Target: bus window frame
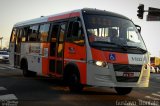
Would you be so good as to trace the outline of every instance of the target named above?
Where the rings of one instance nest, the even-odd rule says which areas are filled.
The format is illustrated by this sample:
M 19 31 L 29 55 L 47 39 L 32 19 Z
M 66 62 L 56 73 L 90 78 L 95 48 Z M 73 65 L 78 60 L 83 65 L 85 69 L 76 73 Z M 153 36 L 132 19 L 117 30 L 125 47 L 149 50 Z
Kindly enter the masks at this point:
M 65 35 L 64 36 L 64 41 L 67 41 L 65 40 L 66 36 L 66 33 L 69 33 L 67 31 L 68 27 L 68 23 L 70 18 L 69 19 L 65 19 L 53 21 L 49 22 L 50 24 L 50 31 L 48 39 L 49 44 L 51 42 L 51 38 L 52 34 L 51 36 L 52 32 L 52 29 L 54 25 L 59 25 L 59 26 L 64 23 L 66 23 Z M 60 35 L 59 34 L 59 31 L 60 29 L 59 27 L 58 32 L 56 36 Z
M 41 43 L 45 43 L 50 42 L 49 39 L 51 33 L 52 27 L 52 26 L 51 22 L 42 22 L 44 23 L 39 23 L 39 27 L 38 34 L 37 38 L 39 36 L 41 40 L 41 36 L 39 32 L 40 30 L 41 25 L 49 24 L 49 28 L 48 32 L 47 41 L 42 41 L 40 40 L 37 42 Z
M 30 29 L 31 28 L 35 26 L 39 26 L 38 27 L 37 31 L 38 33 L 36 33 L 36 40 L 34 41 L 30 41 L 30 35 L 31 35 L 33 34 L 33 32 L 30 34 L 29 31 L 28 33 L 28 41 L 32 43 L 40 43 L 40 39 L 39 41 L 38 38 L 39 33 L 40 23 L 36 24 L 29 25 L 29 26 L 29 30 L 27 31 L 31 30 Z
M 84 46 L 86 41 L 85 41 L 85 33 L 84 33 L 84 28 L 83 28 L 83 25 L 82 25 L 83 23 L 82 23 L 82 19 L 79 17 L 70 18 L 68 22 L 68 25 L 67 25 L 67 33 L 65 37 L 65 41 L 71 43 L 78 45 L 78 46 Z M 72 25 L 72 27 L 74 22 L 79 22 L 81 24 L 81 26 L 79 27 L 79 30 L 81 30 L 81 34 L 83 32 L 83 34 L 84 36 L 83 36 L 84 43 L 83 44 L 79 44 L 74 42 L 73 38 L 74 39 L 74 37 L 73 36 L 69 38 L 68 36 L 68 32 L 69 32 L 69 25 L 70 25 L 70 22 L 73 22 Z M 71 28 L 71 31 L 72 31 L 72 28 Z M 70 34 L 72 34 L 70 33 Z M 71 36 L 71 35 L 70 35 Z M 76 38 L 76 37 L 75 38 Z
M 16 42 L 17 32 L 17 27 L 13 27 L 10 39 L 10 43 L 15 43 Z M 15 32 L 14 41 L 12 41 L 13 36 L 13 32 L 15 29 Z
M 64 23 L 66 23 L 66 26 L 64 38 L 64 42 L 68 41 L 67 40 L 67 36 L 68 32 L 69 22 L 75 20 L 75 22 L 78 18 L 81 20 L 79 20 L 81 23 L 82 25 L 82 21 L 80 17 L 74 17 L 70 18 L 64 19 L 52 21 L 39 23 L 31 24 L 17 27 L 13 27 L 11 35 L 13 34 L 13 30 L 16 29 L 16 38 L 17 36 L 17 30 L 22 28 L 23 29 L 28 28 L 26 35 L 25 34 L 26 39 L 25 41 L 21 41 L 21 43 L 49 43 L 51 42 L 51 38 L 52 30 L 53 25 L 59 25 L 59 26 Z M 45 25 L 46 24 L 50 24 L 48 34 L 47 41 L 42 41 L 38 40 L 38 39 L 40 28 L 41 25 Z M 30 41 L 29 38 L 30 36 L 29 31 L 30 27 L 34 27 L 32 26 L 38 26 L 38 30 L 36 31 L 38 31 L 36 39 L 36 41 Z M 12 37 L 10 37 L 10 42 L 14 43 L 16 41 L 12 42 L 11 39 L 12 41 Z M 84 31 L 83 26 L 80 26 L 82 27 L 82 31 L 83 29 Z M 59 35 L 59 30 L 58 33 Z M 21 37 L 22 39 L 22 36 Z
M 25 27 L 28 30 L 25 32 L 26 33 L 25 36 L 23 36 L 23 37 L 25 37 L 26 39 L 25 41 L 21 41 L 22 43 L 28 42 L 28 31 L 29 31 L 29 28 L 30 26 L 23 26 L 22 28 L 23 28 L 24 31 L 25 31 Z M 22 37 L 22 36 L 21 36 Z M 22 39 L 22 38 L 21 39 Z
M 64 21 L 60 23 L 59 22 L 59 27 L 57 35 L 56 48 L 57 53 L 56 56 L 57 58 L 61 57 L 64 58 L 64 54 L 65 44 L 65 37 L 67 34 L 67 26 L 68 22 Z M 61 29 L 61 25 L 65 25 L 65 28 L 63 37 L 63 41 L 60 41 L 60 35 Z M 62 55 L 63 56 L 58 56 L 58 46 L 60 43 L 63 44 Z

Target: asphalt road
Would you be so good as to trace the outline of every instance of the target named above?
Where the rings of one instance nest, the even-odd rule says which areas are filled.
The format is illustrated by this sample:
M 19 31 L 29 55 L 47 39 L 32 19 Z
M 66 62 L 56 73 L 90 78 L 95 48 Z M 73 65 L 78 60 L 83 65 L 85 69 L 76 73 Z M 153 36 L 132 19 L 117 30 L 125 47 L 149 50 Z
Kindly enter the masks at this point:
M 134 89 L 130 94 L 125 96 L 121 96 L 117 95 L 113 88 L 109 88 L 89 87 L 85 87 L 83 92 L 78 94 L 71 93 L 67 87 L 63 85 L 63 83 L 54 79 L 42 77 L 38 77 L 26 78 L 22 76 L 22 72 L 20 70 L 10 67 L 9 64 L 0 64 L 0 106 L 132 106 L 160 106 L 160 74 L 151 74 L 150 82 L 150 86 L 147 88 L 134 88 Z

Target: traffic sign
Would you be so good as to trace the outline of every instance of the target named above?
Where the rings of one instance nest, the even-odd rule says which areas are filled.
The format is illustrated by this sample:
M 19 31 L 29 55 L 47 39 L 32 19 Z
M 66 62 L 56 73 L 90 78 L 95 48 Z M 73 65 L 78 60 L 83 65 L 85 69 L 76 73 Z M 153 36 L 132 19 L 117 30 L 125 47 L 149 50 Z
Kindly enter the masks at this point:
M 147 18 L 147 21 L 160 21 L 160 9 L 156 8 L 149 7 Z
M 160 16 L 155 16 L 147 15 L 147 21 L 160 21 Z

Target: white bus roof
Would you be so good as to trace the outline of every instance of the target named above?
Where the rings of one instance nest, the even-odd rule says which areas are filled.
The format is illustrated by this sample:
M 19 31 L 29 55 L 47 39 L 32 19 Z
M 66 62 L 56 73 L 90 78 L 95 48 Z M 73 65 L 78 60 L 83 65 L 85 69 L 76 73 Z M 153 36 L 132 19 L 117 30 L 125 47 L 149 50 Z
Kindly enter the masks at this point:
M 120 14 L 115 13 L 103 10 L 101 10 L 90 8 L 85 8 L 83 9 L 79 9 L 70 11 L 57 14 L 46 16 L 33 19 L 21 22 L 15 24 L 14 27 L 18 27 L 28 25 L 40 23 L 52 21 L 57 20 L 64 19 L 72 17 L 80 16 L 81 11 L 85 10 L 84 11 L 86 14 L 86 12 L 90 14 L 95 14 L 106 15 L 118 17 L 128 19 L 128 18 Z
M 28 25 L 39 23 L 48 22 L 50 18 L 61 17 L 59 16 L 67 15 L 68 17 L 69 19 L 69 17 L 72 13 L 76 13 L 77 12 L 78 13 L 79 11 L 79 14 L 81 9 L 77 9 L 79 10 L 75 10 L 61 13 L 47 16 L 42 16 L 42 17 L 29 20 L 21 22 L 16 23 L 14 26 L 14 27 L 18 27 Z M 53 20 L 57 20 L 55 19 L 50 19 Z

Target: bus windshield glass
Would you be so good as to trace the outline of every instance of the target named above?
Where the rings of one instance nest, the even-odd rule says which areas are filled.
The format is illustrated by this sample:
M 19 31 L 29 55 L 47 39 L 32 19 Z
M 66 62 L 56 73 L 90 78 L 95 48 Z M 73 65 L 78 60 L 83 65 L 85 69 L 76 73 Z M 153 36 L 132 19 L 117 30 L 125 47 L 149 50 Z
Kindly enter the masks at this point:
M 96 47 L 101 48 L 101 47 L 106 48 L 110 48 L 114 49 L 119 48 L 126 49 L 126 51 L 130 49 L 134 49 L 135 52 L 138 49 L 143 52 L 143 53 L 147 51 L 144 43 L 143 40 L 135 26 L 130 20 L 117 17 L 101 15 L 84 15 L 84 19 L 86 27 L 87 34 L 89 41 L 89 42 L 92 47 Z

